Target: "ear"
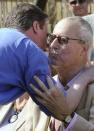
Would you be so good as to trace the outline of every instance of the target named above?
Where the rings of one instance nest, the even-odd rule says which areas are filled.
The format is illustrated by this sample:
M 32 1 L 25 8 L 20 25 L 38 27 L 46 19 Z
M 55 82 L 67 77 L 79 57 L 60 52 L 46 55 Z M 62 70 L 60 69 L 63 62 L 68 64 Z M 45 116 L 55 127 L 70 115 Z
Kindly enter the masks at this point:
M 84 44 L 86 45 L 83 45 L 84 50 L 87 52 L 89 48 L 89 44 Z
M 82 44 L 82 52 L 86 54 L 87 54 L 87 52 L 89 48 L 89 44 Z
M 34 33 L 37 33 L 40 28 L 39 23 L 38 21 L 34 21 L 32 26 Z

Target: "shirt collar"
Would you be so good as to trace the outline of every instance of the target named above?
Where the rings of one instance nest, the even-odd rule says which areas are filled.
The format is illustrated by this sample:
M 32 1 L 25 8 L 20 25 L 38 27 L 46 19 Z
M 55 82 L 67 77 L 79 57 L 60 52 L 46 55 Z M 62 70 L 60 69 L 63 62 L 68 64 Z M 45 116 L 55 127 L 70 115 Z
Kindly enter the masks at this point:
M 57 85 L 59 89 L 64 91 L 64 86 L 60 81 L 58 77 L 58 75 L 56 75 L 53 77 L 56 82 Z M 67 84 L 67 86 L 71 87 L 71 86 L 74 82 L 79 76 L 80 75 L 83 73 L 83 68 L 78 74 L 73 77 L 74 78 L 70 80 Z

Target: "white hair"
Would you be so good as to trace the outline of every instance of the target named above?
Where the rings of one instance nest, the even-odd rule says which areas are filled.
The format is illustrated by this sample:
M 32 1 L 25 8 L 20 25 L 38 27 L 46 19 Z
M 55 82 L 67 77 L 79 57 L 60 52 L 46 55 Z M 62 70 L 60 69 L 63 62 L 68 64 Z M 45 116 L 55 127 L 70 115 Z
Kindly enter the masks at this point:
M 87 15 L 82 18 L 85 19 L 91 26 L 93 33 L 93 45 L 92 52 L 94 52 L 94 14 L 89 14 L 91 15 Z M 91 57 L 91 59 L 92 59 L 92 58 Z

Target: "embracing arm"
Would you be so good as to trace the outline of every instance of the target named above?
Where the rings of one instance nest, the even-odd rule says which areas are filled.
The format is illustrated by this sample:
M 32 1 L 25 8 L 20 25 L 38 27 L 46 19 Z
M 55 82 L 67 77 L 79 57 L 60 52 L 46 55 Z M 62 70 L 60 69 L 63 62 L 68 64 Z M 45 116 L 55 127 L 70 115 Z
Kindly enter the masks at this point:
M 72 83 L 69 89 L 68 91 L 67 89 L 67 97 L 66 95 L 67 102 L 69 106 L 69 114 L 70 114 L 75 110 L 78 105 L 83 94 L 83 93 L 87 87 L 87 85 L 93 82 L 94 82 L 94 66 L 89 66 L 91 67 L 86 68 L 79 76 L 74 82 L 75 83 Z
M 80 116 L 81 115 L 77 115 L 76 119 L 74 123 L 70 129 L 69 127 L 70 131 L 94 131 L 94 124 Z M 94 109 L 94 104 L 93 107 Z M 94 117 L 94 116 L 93 115 L 93 117 Z
M 79 103 L 81 97 L 86 87 L 86 86 L 88 83 L 93 81 L 94 79 L 94 67 L 91 67 L 89 68 L 80 75 L 71 86 L 67 92 L 67 94 L 68 95 L 64 96 L 64 93 L 60 91 L 56 85 L 54 85 L 54 84 L 50 78 L 50 77 L 47 76 L 48 86 L 49 84 L 49 89 L 47 89 L 46 84 L 45 86 L 43 82 L 39 80 L 39 78 L 35 76 L 34 78 L 38 83 L 43 92 L 40 91 L 35 87 L 31 84 L 31 88 L 35 91 L 38 97 L 37 96 L 37 100 L 45 106 L 46 106 L 48 110 L 52 113 L 54 117 L 62 121 L 66 116 L 71 114 L 77 106 Z M 75 98 L 77 99 L 74 99 Z
M 76 113 L 76 118 L 74 122 L 73 121 L 73 125 L 71 120 L 71 124 L 69 124 L 68 129 L 72 131 L 94 131 L 94 83 L 90 85 L 89 86 L 87 98 L 85 102 L 86 104 L 85 103 L 86 106 L 82 109 L 84 110 L 79 110 L 79 113 L 83 114 L 83 118 L 81 115 L 77 114 Z

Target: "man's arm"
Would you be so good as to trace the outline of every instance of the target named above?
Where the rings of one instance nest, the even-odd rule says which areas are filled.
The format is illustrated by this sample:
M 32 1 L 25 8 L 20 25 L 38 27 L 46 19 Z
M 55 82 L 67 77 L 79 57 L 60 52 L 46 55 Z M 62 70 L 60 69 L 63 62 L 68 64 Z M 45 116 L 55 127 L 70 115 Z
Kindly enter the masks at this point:
M 82 73 L 75 81 L 73 85 L 71 85 L 71 89 L 70 87 L 68 91 L 67 90 L 67 94 L 65 97 L 64 94 L 60 89 L 59 91 L 58 87 L 56 87 L 50 78 L 47 76 L 47 80 L 49 85 L 49 89 L 47 89 L 47 87 L 38 79 L 39 78 L 35 76 L 34 79 L 37 81 L 43 92 L 42 92 L 37 89 L 31 84 L 32 89 L 35 91 L 38 97 L 37 96 L 37 100 L 41 103 L 52 113 L 55 118 L 57 118 L 57 119 L 62 121 L 66 116 L 71 114 L 74 111 L 78 104 L 85 89 L 87 84 L 90 82 L 92 82 L 94 79 L 94 67 L 91 67 L 89 68 Z M 77 99 L 74 99 L 75 98 Z
M 84 109 L 83 107 L 83 111 L 81 110 L 79 110 L 79 113 L 83 114 L 83 117 L 78 114 L 76 114 L 76 117 L 72 119 L 70 123 L 67 127 L 67 130 L 76 131 L 94 131 L 94 83 L 90 85 L 89 86 L 87 98 L 85 104 L 86 102 Z
M 69 107 L 70 111 L 69 109 L 69 114 L 70 114 L 75 110 L 78 105 L 83 94 L 83 93 L 89 84 L 93 83 L 94 81 L 94 73 L 93 75 L 94 71 L 94 65 L 92 64 L 91 66 L 86 68 L 74 82 L 75 83 L 72 83 L 68 91 L 67 92 L 67 97 L 66 97 Z M 77 99 L 74 99 L 75 98 Z

